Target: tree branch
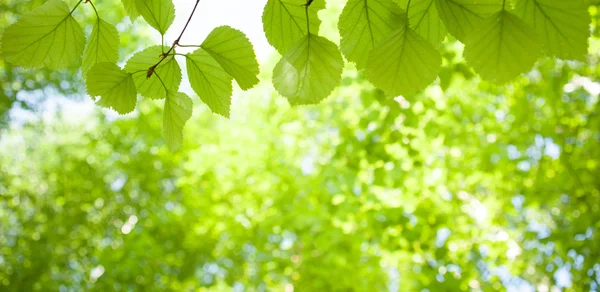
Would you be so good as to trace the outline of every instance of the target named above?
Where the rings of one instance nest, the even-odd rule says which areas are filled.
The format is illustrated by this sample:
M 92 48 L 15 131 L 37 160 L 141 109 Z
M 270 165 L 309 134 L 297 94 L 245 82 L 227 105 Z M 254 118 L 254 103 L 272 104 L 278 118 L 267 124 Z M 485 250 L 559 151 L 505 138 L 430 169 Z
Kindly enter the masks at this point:
M 178 44 L 189 25 L 194 14 L 199 4 L 200 0 L 196 0 L 196 2 L 192 11 L 185 25 L 177 39 L 175 40 L 169 50 L 161 55 L 161 59 L 154 65 L 148 69 L 146 77 L 149 78 L 154 74 L 156 68 L 165 60 Z

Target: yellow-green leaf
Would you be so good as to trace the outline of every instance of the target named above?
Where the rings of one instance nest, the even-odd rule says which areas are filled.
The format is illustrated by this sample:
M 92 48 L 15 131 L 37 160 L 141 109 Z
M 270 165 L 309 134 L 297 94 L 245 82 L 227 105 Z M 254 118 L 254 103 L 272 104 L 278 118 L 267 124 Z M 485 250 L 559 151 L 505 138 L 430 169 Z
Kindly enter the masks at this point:
M 90 70 L 95 64 L 105 62 L 112 63 L 116 63 L 118 59 L 119 39 L 119 35 L 117 29 L 112 25 L 101 19 L 98 19 L 94 26 L 91 34 L 88 40 L 88 43 L 83 55 L 82 70 L 84 74 Z
M 367 78 L 376 86 L 383 90 L 388 94 L 394 96 L 412 94 L 424 89 L 429 84 L 437 77 L 441 64 L 441 58 L 440 54 L 431 43 L 426 40 L 411 29 L 406 24 L 384 40 L 370 53 L 369 62 L 367 69 Z
M 290 104 L 295 105 L 314 104 L 318 103 L 330 95 L 333 91 L 340 83 L 344 62 L 338 47 L 330 41 L 322 37 L 311 34 L 308 35 L 292 48 L 280 61 L 274 69 L 273 78 L 274 85 L 278 92 L 289 100 Z
M 340 48 L 348 60 L 356 63 L 358 68 L 365 68 L 367 64 L 369 52 L 382 40 L 394 31 L 404 24 L 404 12 L 399 8 L 397 4 L 390 0 L 349 0 L 341 14 L 338 26 L 340 32 L 341 38 Z
M 588 50 L 588 44 L 590 17 L 587 7 L 582 0 L 520 0 L 517 5 L 516 10 L 516 14 L 522 18 L 527 24 L 534 28 L 544 45 L 543 47 L 546 52 L 552 56 L 564 59 L 577 60 L 584 60 Z
M 259 72 L 259 67 L 252 44 L 248 39 L 243 32 L 227 26 L 222 26 L 216 28 L 210 33 L 202 44 L 201 47 L 216 60 L 225 71 L 234 78 L 240 87 L 244 90 L 250 89 L 259 82 L 258 76 Z
M 17 22 L 6 28 L 2 36 L 2 53 L 9 62 L 23 67 L 32 68 L 46 67 L 52 69 L 59 69 L 67 67 L 80 62 L 85 45 L 85 37 L 82 29 L 72 16 L 69 8 L 65 2 L 58 0 L 50 0 L 32 11 L 26 13 Z
M 193 109 L 193 102 L 186 94 L 174 91 L 169 91 L 166 97 L 163 116 L 163 129 L 167 145 L 171 151 L 175 151 L 181 147 L 183 140 L 183 129 L 185 124 L 191 117 Z
M 282 54 L 284 54 L 290 49 L 308 33 L 307 28 L 306 8 L 302 5 L 306 3 L 306 0 L 269 0 L 265 7 L 262 18 L 265 35 L 270 44 Z M 318 34 L 319 28 L 321 21 L 316 13 L 325 8 L 325 1 L 314 1 L 309 8 L 308 13 L 309 24 L 311 33 Z
M 194 52 L 186 55 L 187 70 L 191 86 L 201 99 L 214 113 L 229 117 L 230 113 L 232 90 L 232 83 L 233 79 L 204 49 L 199 49 Z
M 522 20 L 512 13 L 506 11 L 502 11 L 497 13 L 481 24 L 481 28 L 466 39 L 465 44 L 464 56 L 467 62 L 482 78 L 499 83 L 505 83 L 513 79 L 522 73 L 526 72 L 532 68 L 541 53 L 541 44 L 532 28 L 531 28 Z
M 153 99 L 160 99 L 165 98 L 168 90 L 177 91 L 182 80 L 182 73 L 179 65 L 173 55 L 169 56 L 164 60 L 160 64 L 154 71 L 150 78 L 147 79 L 148 69 L 159 62 L 163 51 L 167 51 L 169 47 L 153 46 L 135 54 L 127 62 L 125 69 L 126 72 L 132 73 L 138 91 L 142 96 Z
M 90 70 L 87 75 L 86 82 L 88 94 L 91 96 L 101 96 L 97 103 L 100 106 L 113 109 L 120 114 L 125 114 L 131 112 L 135 109 L 137 94 L 135 85 L 131 74 L 126 72 L 113 63 L 97 63 Z

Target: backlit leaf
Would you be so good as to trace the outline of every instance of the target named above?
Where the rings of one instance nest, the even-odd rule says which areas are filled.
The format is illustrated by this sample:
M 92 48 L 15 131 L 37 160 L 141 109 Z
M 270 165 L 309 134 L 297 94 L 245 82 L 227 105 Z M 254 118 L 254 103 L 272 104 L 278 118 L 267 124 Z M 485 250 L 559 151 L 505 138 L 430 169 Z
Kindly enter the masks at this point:
M 306 8 L 302 5 L 306 3 L 306 0 L 269 0 L 266 5 L 262 16 L 264 32 L 270 44 L 282 54 L 284 54 L 290 49 L 308 33 L 307 29 Z M 311 33 L 318 34 L 319 28 L 321 21 L 316 12 L 325 8 L 325 1 L 314 1 L 309 8 L 309 23 Z
M 202 44 L 201 47 L 216 60 L 225 71 L 234 78 L 240 87 L 244 90 L 250 89 L 259 82 L 258 76 L 259 72 L 259 65 L 252 45 L 243 32 L 227 26 L 222 26 L 214 29 L 208 36 Z
M 30 12 L 25 13 L 17 22 L 6 28 L 2 36 L 2 52 L 5 58 L 13 64 L 28 68 L 46 67 L 52 69 L 58 69 L 70 66 L 80 61 L 85 45 L 85 37 L 82 29 L 72 16 L 69 8 L 65 2 L 58 0 L 50 0 Z
M 318 103 L 330 95 L 333 90 L 339 85 L 344 64 L 341 54 L 336 45 L 330 41 L 322 37 L 311 34 L 308 35 L 292 48 L 279 62 L 274 69 L 273 78 L 274 85 L 278 92 L 289 100 L 290 104 L 295 105 L 314 104 Z
M 136 0 L 122 0 L 123 5 L 126 12 L 132 22 L 140 16 L 140 14 L 136 6 Z
M 135 109 L 137 94 L 134 82 L 131 74 L 124 71 L 113 63 L 98 63 L 88 72 L 86 80 L 87 90 L 90 96 L 99 96 L 100 98 L 97 102 L 98 105 L 107 108 L 112 108 L 120 114 L 125 114 L 131 112 Z
M 449 32 L 458 39 L 463 41 L 468 34 L 478 29 L 482 22 L 488 17 L 502 9 L 503 0 L 435 0 L 437 10 L 445 25 Z
M 88 43 L 83 55 L 82 70 L 84 74 L 90 70 L 95 64 L 105 62 L 112 63 L 116 63 L 118 59 L 119 39 L 119 35 L 117 29 L 112 25 L 101 19 L 98 19 L 94 26 L 91 34 L 88 40 Z
M 408 9 L 408 15 L 410 26 L 415 32 L 433 44 L 438 45 L 443 42 L 447 34 L 446 28 L 441 18 L 440 17 L 434 0 L 410 0 L 410 7 L 407 8 L 409 1 L 407 0 L 397 0 L 401 8 Z
M 397 4 L 390 0 L 350 0 L 347 3 L 340 17 L 338 27 L 340 32 L 341 38 L 340 48 L 348 60 L 356 63 L 358 68 L 362 68 L 366 67 L 369 53 L 378 43 L 403 24 L 404 12 L 399 8 Z
M 157 99 L 165 98 L 167 94 L 167 90 L 177 91 L 182 80 L 182 74 L 180 66 L 172 55 L 163 60 L 155 70 L 151 77 L 147 78 L 148 69 L 160 61 L 163 49 L 166 53 L 169 47 L 153 46 L 137 53 L 128 60 L 124 71 L 132 73 L 138 92 L 143 96 L 148 98 Z
M 181 147 L 183 139 L 183 128 L 186 122 L 191 118 L 193 107 L 193 102 L 186 94 L 174 91 L 169 91 L 166 97 L 163 116 L 163 129 L 167 145 L 171 151 L 175 151 Z
M 405 25 L 384 40 L 370 53 L 369 62 L 367 69 L 367 78 L 376 86 L 383 90 L 388 94 L 393 96 L 410 94 L 415 93 L 423 89 L 437 77 L 441 64 L 441 57 L 439 53 L 432 44 Z
M 468 37 L 465 42 L 464 56 L 470 66 L 485 79 L 499 83 L 504 83 L 531 69 L 540 55 L 541 51 L 541 45 L 534 31 L 522 20 L 512 13 L 506 11 L 502 11 L 497 13 L 480 25 L 481 29 Z
M 158 31 L 163 35 L 165 34 L 173 22 L 175 18 L 175 9 L 172 0 L 135 0 L 136 7 L 139 14 L 145 19 L 147 23 Z
M 199 49 L 194 52 L 186 55 L 187 70 L 191 86 L 205 104 L 207 104 L 212 111 L 225 117 L 229 117 L 230 111 L 232 91 L 232 83 L 233 79 L 204 49 Z
M 584 60 L 588 50 L 588 42 L 590 17 L 587 8 L 581 0 L 560 1 L 554 0 L 522 0 L 518 2 L 516 9 L 516 14 L 522 18 L 528 25 L 534 28 L 544 45 L 544 50 L 553 56 L 564 59 L 580 60 Z

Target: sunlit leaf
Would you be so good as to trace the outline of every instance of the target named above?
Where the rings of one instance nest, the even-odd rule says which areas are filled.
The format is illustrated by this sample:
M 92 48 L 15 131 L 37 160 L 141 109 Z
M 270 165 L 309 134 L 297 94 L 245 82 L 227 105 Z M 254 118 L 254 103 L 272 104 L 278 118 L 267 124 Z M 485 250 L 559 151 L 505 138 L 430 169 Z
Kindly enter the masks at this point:
M 225 117 L 229 117 L 230 112 L 232 89 L 232 83 L 233 79 L 204 49 L 199 49 L 194 52 L 186 55 L 187 70 L 191 86 L 205 104 L 207 104 L 212 111 Z
M 497 13 L 483 23 L 478 31 L 472 34 L 466 39 L 465 44 L 464 56 L 470 66 L 474 68 L 476 72 L 480 74 L 482 78 L 500 83 L 508 82 L 520 74 L 530 70 L 535 63 L 541 52 L 541 45 L 534 31 L 522 20 L 510 12 L 502 11 Z
M 580 60 L 584 60 L 588 50 L 588 44 L 590 17 L 586 5 L 580 0 L 561 1 L 553 0 L 520 0 L 517 5 L 516 10 L 516 14 L 522 18 L 528 25 L 534 28 L 544 45 L 544 50 L 553 56 L 564 59 Z
M 172 55 L 163 60 L 153 73 L 150 78 L 147 79 L 148 69 L 160 61 L 163 50 L 166 52 L 169 48 L 158 46 L 153 46 L 135 54 L 128 60 L 125 67 L 125 71 L 132 74 L 138 91 L 144 97 L 155 99 L 161 99 L 166 97 L 168 90 L 177 91 L 182 80 L 182 74 L 180 66 Z
M 225 71 L 234 78 L 240 87 L 244 90 L 250 89 L 258 83 L 259 66 L 252 44 L 242 32 L 227 26 L 222 26 L 214 29 L 208 36 L 202 44 L 201 47 L 216 60 Z
M 165 34 L 173 22 L 175 18 L 175 9 L 172 0 L 135 0 L 135 4 L 138 12 L 146 21 L 147 23 L 158 31 L 163 35 Z
M 503 0 L 435 0 L 437 10 L 446 27 L 451 34 L 460 40 L 464 40 L 467 35 L 478 29 L 482 22 L 488 17 L 502 9 Z
M 447 34 L 446 28 L 441 18 L 440 17 L 434 0 L 411 0 L 408 8 L 409 0 L 397 0 L 401 8 L 408 10 L 408 15 L 410 27 L 418 34 L 433 44 L 438 45 L 443 42 Z
M 183 139 L 183 128 L 186 122 L 191 118 L 193 107 L 193 102 L 186 94 L 174 91 L 169 91 L 166 97 L 165 102 L 163 118 L 163 129 L 167 145 L 171 151 L 175 151 L 181 147 Z
M 308 12 L 309 22 L 307 22 L 306 13 L 306 8 L 302 5 L 306 3 L 306 0 L 269 0 L 266 5 L 262 16 L 264 32 L 270 44 L 277 49 L 280 53 L 284 54 L 290 49 L 308 33 L 306 24 L 310 25 L 310 31 L 314 34 L 318 34 L 319 28 L 321 21 L 316 12 L 325 8 L 325 1 L 315 1 L 309 8 Z
M 423 89 L 437 77 L 441 64 L 441 57 L 439 53 L 432 44 L 405 25 L 384 40 L 370 53 L 369 62 L 367 69 L 367 77 L 374 85 L 380 88 L 390 95 L 394 96 L 411 94 Z
M 84 74 L 90 70 L 95 64 L 105 62 L 112 63 L 116 63 L 118 59 L 119 40 L 119 36 L 118 32 L 114 26 L 101 19 L 98 19 L 94 26 L 91 34 L 88 40 L 88 43 L 83 55 L 82 70 Z
M 52 69 L 58 69 L 70 66 L 80 61 L 85 45 L 85 37 L 82 29 L 72 16 L 69 8 L 65 2 L 58 0 L 50 0 L 30 12 L 26 12 L 17 22 L 6 28 L 2 36 L 2 52 L 5 58 L 13 64 L 29 68 L 46 67 Z
M 362 68 L 366 67 L 369 53 L 378 43 L 394 31 L 403 25 L 404 12 L 399 8 L 397 4 L 390 0 L 350 0 L 347 3 L 340 17 L 338 27 L 340 32 L 341 38 L 340 48 L 348 60 L 356 63 L 358 68 Z
M 92 96 L 99 96 L 100 98 L 97 102 L 98 105 L 107 108 L 112 108 L 120 114 L 125 114 L 131 112 L 135 109 L 137 93 L 131 73 L 126 72 L 113 63 L 104 63 L 95 64 L 88 73 L 86 81 L 88 94 Z
M 140 16 L 140 14 L 136 6 L 136 0 L 121 0 L 123 4 L 125 10 L 127 14 L 132 22 Z
M 332 91 L 339 85 L 344 64 L 341 54 L 335 44 L 328 40 L 322 37 L 310 34 L 293 47 L 279 62 L 276 66 L 273 73 L 273 83 L 278 92 L 289 100 L 290 104 L 294 105 L 315 104 L 320 102 L 331 94 Z

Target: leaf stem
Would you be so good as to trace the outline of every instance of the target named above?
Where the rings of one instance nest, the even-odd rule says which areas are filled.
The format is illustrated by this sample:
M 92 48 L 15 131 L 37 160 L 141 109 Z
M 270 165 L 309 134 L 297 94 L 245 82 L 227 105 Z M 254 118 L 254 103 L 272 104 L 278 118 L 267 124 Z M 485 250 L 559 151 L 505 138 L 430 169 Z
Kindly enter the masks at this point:
M 75 10 L 84 0 L 80 0 L 73 8 L 70 12 L 69 15 L 73 15 L 72 14 Z
M 310 27 L 309 12 L 308 10 L 310 5 L 311 5 L 314 0 L 307 0 L 306 4 L 301 5 L 305 7 L 306 20 L 307 28 L 307 34 L 310 35 Z
M 406 9 L 406 15 L 407 21 L 408 23 L 409 15 L 409 11 L 411 3 L 412 0 L 408 0 L 407 6 Z
M 160 74 L 156 73 L 155 74 L 163 86 L 166 92 L 166 95 L 168 95 L 168 89 L 162 79 L 159 75 Z
M 100 20 L 99 14 L 94 4 L 91 0 L 86 0 L 85 3 L 89 3 L 92 7 L 97 17 L 98 21 Z
M 177 39 L 175 40 L 170 48 L 166 53 L 162 52 L 161 58 L 157 63 L 148 69 L 147 74 L 147 78 L 150 78 L 154 73 L 156 68 L 163 62 L 179 43 L 184 33 L 188 27 L 195 12 L 196 11 L 199 4 L 200 0 L 196 0 L 196 2 L 192 11 L 185 25 Z

